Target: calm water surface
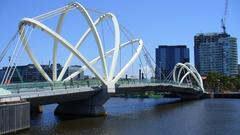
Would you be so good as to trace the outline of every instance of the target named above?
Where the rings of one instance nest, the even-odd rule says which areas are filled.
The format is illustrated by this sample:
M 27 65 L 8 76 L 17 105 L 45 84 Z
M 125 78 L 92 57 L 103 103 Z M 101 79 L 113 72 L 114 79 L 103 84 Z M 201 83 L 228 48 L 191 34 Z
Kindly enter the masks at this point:
M 111 98 L 105 105 L 108 115 L 105 117 L 62 117 L 54 116 L 53 111 L 57 105 L 49 105 L 44 107 L 44 112 L 41 114 L 31 116 L 31 129 L 18 133 L 24 135 L 40 135 L 44 134 L 55 135 L 59 134 L 60 135 L 240 135 L 240 99 L 208 99 L 196 101 L 180 102 L 176 99 L 140 99 L 118 98 Z

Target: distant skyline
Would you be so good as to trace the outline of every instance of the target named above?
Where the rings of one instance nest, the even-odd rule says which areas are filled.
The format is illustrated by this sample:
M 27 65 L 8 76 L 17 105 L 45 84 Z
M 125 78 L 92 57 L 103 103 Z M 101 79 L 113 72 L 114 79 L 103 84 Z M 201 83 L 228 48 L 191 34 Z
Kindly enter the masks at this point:
M 88 8 L 94 9 L 105 12 L 111 12 L 116 15 L 120 23 L 127 27 L 135 36 L 143 39 L 145 46 L 154 58 L 155 56 L 155 48 L 163 44 L 169 45 L 184 44 L 190 49 L 190 62 L 194 64 L 194 35 L 198 33 L 203 33 L 222 32 L 220 21 L 224 12 L 224 6 L 225 0 L 198 0 L 200 1 L 185 0 L 181 1 L 177 0 L 140 0 L 142 1 L 132 0 L 125 1 L 119 0 L 111 1 L 103 0 L 99 1 L 95 0 L 90 1 L 82 0 L 78 0 L 79 3 Z M 51 0 L 51 2 L 48 0 L 35 1 L 31 0 L 18 1 L 10 0 L 0 0 L 1 9 L 0 7 L 1 28 L 0 37 L 1 50 L 6 44 L 16 31 L 20 20 L 24 17 L 28 17 L 30 18 L 63 6 L 72 1 L 68 0 Z M 227 32 L 234 37 L 238 38 L 238 45 L 240 38 L 240 0 L 229 0 L 229 3 L 227 19 Z M 238 52 L 240 52 L 240 47 L 238 47 Z M 240 57 L 238 54 L 238 62 Z M 69 18 L 73 20 L 75 18 Z

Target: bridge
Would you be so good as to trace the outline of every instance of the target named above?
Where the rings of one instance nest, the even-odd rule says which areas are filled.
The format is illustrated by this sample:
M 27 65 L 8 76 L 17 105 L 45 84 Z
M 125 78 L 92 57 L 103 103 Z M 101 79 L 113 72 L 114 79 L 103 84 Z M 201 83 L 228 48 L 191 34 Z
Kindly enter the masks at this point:
M 114 14 L 101 12 L 83 7 L 80 3 L 74 2 L 62 7 L 32 18 L 24 18 L 20 21 L 17 32 L 3 50 L 0 56 L 0 62 L 1 64 L 9 50 L 13 52 L 9 59 L 0 87 L 0 126 L 5 125 L 0 130 L 0 134 L 14 131 L 30 127 L 30 111 L 35 112 L 39 110 L 42 105 L 55 104 L 59 104 L 55 110 L 55 114 L 64 114 L 87 115 L 95 116 L 105 114 L 104 103 L 108 100 L 111 95 L 126 93 L 144 93 L 148 91 L 158 92 L 162 94 L 171 93 L 178 96 L 183 99 L 199 99 L 205 92 L 203 85 L 202 79 L 195 67 L 188 63 L 177 63 L 167 78 L 160 80 L 145 78 L 136 79 L 124 77 L 129 69 L 133 66 L 139 58 L 142 67 L 144 67 L 141 61 L 141 54 L 144 53 L 144 57 L 154 76 L 155 73 L 153 64 L 151 62 L 155 63 L 147 51 L 142 40 L 133 36 L 124 26 L 120 24 Z M 47 82 L 11 83 L 11 79 L 16 71 L 22 81 L 20 74 L 17 69 L 17 65 L 21 56 L 24 51 L 37 70 Z M 69 14 L 74 11 L 82 16 L 85 21 L 87 28 L 74 46 L 71 42 L 67 40 L 62 32 L 64 22 Z M 51 73 L 47 73 L 41 65 L 30 45 L 40 45 L 31 38 L 32 33 L 37 31 L 39 33 L 44 34 L 53 41 L 53 46 L 48 46 L 44 49 L 37 50 L 43 54 L 52 47 L 51 54 L 52 58 Z M 84 43 L 90 37 L 92 37 L 91 45 L 95 43 L 98 56 L 94 58 L 89 58 L 80 51 Z M 103 22 L 109 24 L 108 20 L 113 25 L 109 27 L 113 37 L 112 48 L 106 47 L 103 28 Z M 63 66 L 59 74 L 57 68 L 57 56 L 64 55 L 59 51 L 61 47 L 70 52 Z M 73 81 L 73 78 L 85 71 L 89 71 L 95 77 L 91 79 Z M 82 67 L 80 67 L 74 72 L 67 76 L 65 76 L 67 70 L 73 60 L 81 63 Z M 121 54 L 127 55 L 128 51 L 120 53 L 129 46 L 132 47 L 132 55 L 123 67 L 121 60 Z M 46 22 L 52 19 L 58 17 L 56 27 L 51 28 L 52 24 L 49 27 Z M 93 18 L 89 12 L 95 12 L 98 16 L 94 22 Z M 122 35 L 126 37 L 127 41 L 122 42 Z M 100 26 L 102 26 L 102 33 L 99 32 Z M 92 48 L 91 52 L 93 46 L 89 46 L 87 51 Z M 45 44 L 45 39 L 40 40 Z
M 177 95 L 183 99 L 198 99 L 205 93 L 201 77 L 195 68 L 189 63 L 177 63 L 169 77 L 172 79 L 159 80 L 149 79 L 123 79 L 127 71 L 139 57 L 144 47 L 143 41 L 140 39 L 128 38 L 129 40 L 123 43 L 120 42 L 121 31 L 126 32 L 126 29 L 121 26 L 113 13 L 102 13 L 94 22 L 88 11 L 93 11 L 82 6 L 81 4 L 74 2 L 57 9 L 32 18 L 24 18 L 20 21 L 18 30 L 10 44 L 16 44 L 13 54 L 1 83 L 0 96 L 0 104 L 11 102 L 26 101 L 30 103 L 31 109 L 33 112 L 38 106 L 56 103 L 59 104 L 55 111 L 56 114 L 101 115 L 105 113 L 105 110 L 102 105 L 108 100 L 111 95 L 123 93 L 135 93 L 133 92 L 143 93 L 147 91 L 154 91 L 164 93 L 172 93 Z M 46 34 L 53 39 L 52 64 L 52 76 L 50 76 L 45 72 L 31 49 L 29 40 L 32 32 L 35 28 Z M 36 68 L 46 81 L 47 82 L 21 83 L 9 83 L 13 75 L 16 70 L 16 66 L 15 62 L 19 56 L 24 50 Z M 65 17 L 69 12 L 75 10 L 77 10 L 85 19 L 89 27 L 84 33 L 75 46 L 62 36 L 61 35 L 61 31 Z M 113 26 L 114 44 L 114 48 L 107 51 L 105 49 L 104 44 L 97 27 L 101 22 L 106 20 L 110 20 Z M 80 47 L 90 34 L 92 34 L 97 46 L 99 56 L 89 61 L 79 50 Z M 135 52 L 126 64 L 116 74 L 117 68 L 117 64 L 121 50 L 129 45 L 136 46 Z M 57 60 L 58 48 L 61 44 L 70 53 L 59 75 L 57 73 Z M 77 71 L 64 78 L 63 77 L 74 56 L 85 66 L 80 67 Z M 96 78 L 87 80 L 72 81 L 73 78 L 85 70 L 89 70 Z M 55 17 L 60 16 L 55 30 L 44 24 L 44 20 Z M 94 66 L 99 62 L 103 72 L 97 70 Z M 106 62 L 108 55 L 112 57 L 111 65 Z M 4 56 L 5 49 L 1 55 Z
M 188 63 L 183 64 L 179 62 L 175 67 L 173 73 L 173 81 L 163 81 L 143 79 L 144 80 L 134 79 L 122 79 L 118 81 L 115 85 L 115 92 L 113 93 L 108 91 L 108 87 L 99 80 L 95 79 L 89 80 L 83 80 L 71 82 L 72 81 L 60 82 L 53 82 L 55 83 L 47 82 L 26 83 L 16 84 L 10 84 L 4 87 L 4 88 L 12 92 L 9 94 L 0 96 L 1 102 L 8 102 L 14 100 L 25 100 L 30 102 L 31 107 L 32 111 L 36 111 L 37 107 L 44 105 L 57 103 L 59 105 L 54 113 L 59 114 L 67 114 L 90 115 L 101 115 L 105 113 L 105 109 L 101 106 L 108 100 L 111 95 L 119 94 L 144 93 L 148 91 L 153 91 L 163 93 L 171 93 L 179 96 L 179 98 L 186 99 L 200 99 L 204 92 L 202 81 L 200 77 L 195 68 Z M 196 78 L 196 84 L 200 83 L 198 85 L 192 85 L 185 83 L 183 83 L 187 76 L 192 74 L 192 78 Z M 190 70 L 186 73 L 182 74 L 184 70 Z

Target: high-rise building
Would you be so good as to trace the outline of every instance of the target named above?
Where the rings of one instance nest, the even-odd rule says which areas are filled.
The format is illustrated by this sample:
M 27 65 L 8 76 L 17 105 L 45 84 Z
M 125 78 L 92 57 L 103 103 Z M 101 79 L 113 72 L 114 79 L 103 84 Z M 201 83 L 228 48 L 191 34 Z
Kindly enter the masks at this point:
M 163 79 L 169 75 L 173 69 L 176 64 L 180 62 L 182 63 L 189 62 L 189 48 L 186 47 L 186 45 L 177 45 L 171 46 L 165 45 L 161 45 L 157 48 L 156 49 L 156 64 L 155 77 L 158 79 Z
M 237 47 L 237 39 L 233 37 L 226 33 L 208 33 L 204 34 L 203 33 L 195 35 L 194 40 L 194 46 L 195 66 L 200 74 L 204 76 L 208 74 L 208 72 L 216 72 L 229 76 L 234 76 L 238 74 L 238 68 Z

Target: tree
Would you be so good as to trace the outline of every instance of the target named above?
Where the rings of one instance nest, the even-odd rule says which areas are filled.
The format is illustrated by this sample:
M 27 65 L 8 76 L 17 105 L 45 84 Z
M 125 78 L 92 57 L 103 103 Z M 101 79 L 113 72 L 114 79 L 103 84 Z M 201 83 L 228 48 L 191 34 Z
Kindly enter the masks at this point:
M 206 79 L 204 81 L 205 88 L 210 91 L 215 92 L 216 92 L 217 89 L 218 91 L 221 85 L 221 82 L 220 81 L 222 77 L 222 75 L 218 73 L 214 72 L 209 72 Z
M 209 72 L 206 79 L 204 81 L 204 86 L 206 90 L 213 92 L 217 92 L 232 91 L 236 91 L 240 90 L 240 76 L 235 77 L 225 76 L 219 73 L 215 72 Z

